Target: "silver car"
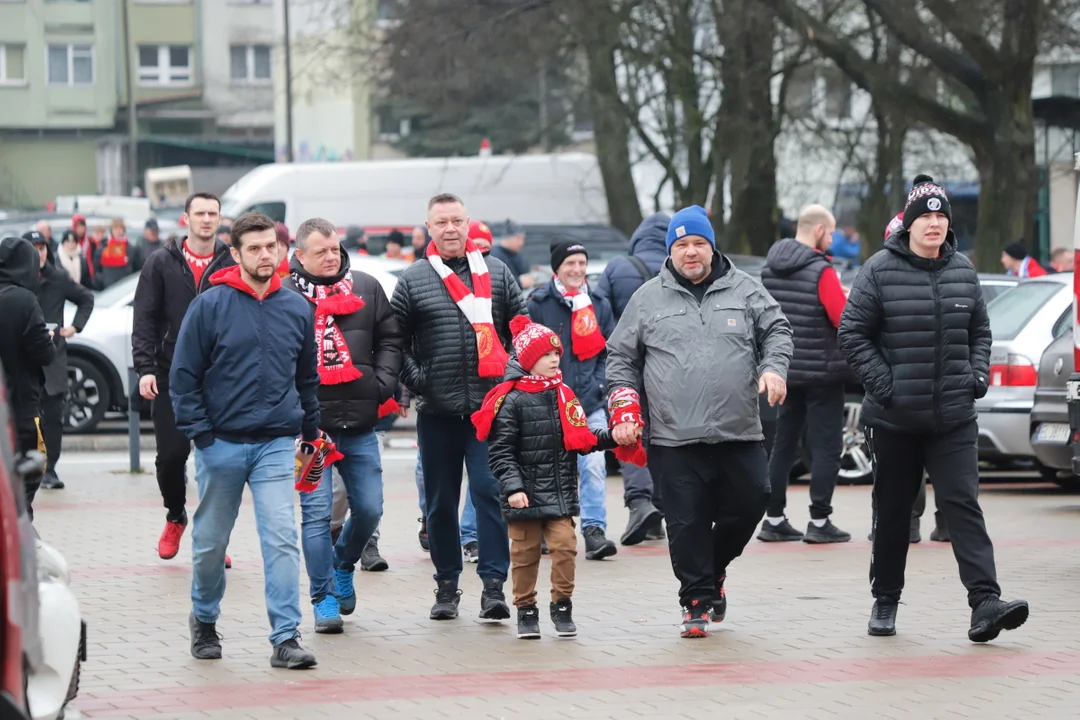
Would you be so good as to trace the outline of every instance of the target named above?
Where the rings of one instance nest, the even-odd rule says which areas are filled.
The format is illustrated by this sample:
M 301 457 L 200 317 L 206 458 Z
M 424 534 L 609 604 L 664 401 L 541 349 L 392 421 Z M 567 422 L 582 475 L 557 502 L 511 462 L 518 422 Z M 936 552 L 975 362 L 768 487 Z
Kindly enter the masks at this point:
M 1040 364 L 1038 385 L 1035 392 L 1035 400 L 1030 419 L 1030 433 L 1033 450 L 1040 464 L 1040 471 L 1045 478 L 1066 486 L 1080 484 L 1072 473 L 1073 440 L 1066 397 L 1066 383 L 1074 368 L 1074 343 L 1072 333 L 1072 324 L 1067 319 L 1056 328 L 1056 340 L 1044 351 Z
M 1017 286 L 1002 293 L 987 305 L 993 337 L 990 364 L 990 386 L 985 397 L 977 401 L 980 459 L 993 462 L 1006 462 L 1018 459 L 1033 459 L 1029 420 L 1034 400 L 1040 360 L 1063 322 L 1069 321 L 1072 304 L 1072 274 L 1056 274 L 1020 282 Z

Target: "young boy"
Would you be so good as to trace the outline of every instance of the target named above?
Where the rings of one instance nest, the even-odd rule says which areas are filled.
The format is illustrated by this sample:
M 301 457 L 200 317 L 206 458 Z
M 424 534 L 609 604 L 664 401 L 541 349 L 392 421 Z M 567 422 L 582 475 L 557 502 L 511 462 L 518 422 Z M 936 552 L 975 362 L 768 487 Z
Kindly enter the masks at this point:
M 573 517 L 579 514 L 577 454 L 617 448 L 609 430 L 595 436 L 588 427 L 581 405 L 571 389 L 562 380 L 559 363 L 563 349 L 558 334 L 519 315 L 510 323 L 517 358 L 508 363 L 504 382 L 488 393 L 481 409 L 472 416 L 481 440 L 489 439 L 489 464 L 500 485 L 503 514 L 508 523 L 511 542 L 511 571 L 515 605 L 518 610 L 518 638 L 529 639 L 540 638 L 536 590 L 542 539 L 546 539 L 552 561 L 550 614 L 559 637 L 575 637 L 571 598 L 574 588 L 576 545 Z

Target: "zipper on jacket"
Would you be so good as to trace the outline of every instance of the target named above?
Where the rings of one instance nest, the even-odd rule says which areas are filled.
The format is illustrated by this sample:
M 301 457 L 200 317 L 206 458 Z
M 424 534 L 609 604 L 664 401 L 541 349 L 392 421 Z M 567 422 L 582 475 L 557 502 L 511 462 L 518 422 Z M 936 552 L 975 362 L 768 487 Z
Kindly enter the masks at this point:
M 561 433 L 557 430 L 553 434 L 554 439 L 555 463 L 554 461 L 555 484 L 561 515 L 565 516 L 569 513 L 564 500 L 560 469 L 563 448 L 559 442 Z M 557 393 L 549 399 L 549 407 L 552 412 L 552 416 L 555 423 L 553 427 L 557 429 L 561 428 L 561 419 L 559 416 Z
M 940 397 L 941 367 L 942 345 L 943 341 L 940 291 L 938 280 L 937 270 L 931 270 L 931 281 L 935 311 L 935 352 L 933 390 L 932 397 L 934 409 L 936 427 L 941 427 L 942 421 Z

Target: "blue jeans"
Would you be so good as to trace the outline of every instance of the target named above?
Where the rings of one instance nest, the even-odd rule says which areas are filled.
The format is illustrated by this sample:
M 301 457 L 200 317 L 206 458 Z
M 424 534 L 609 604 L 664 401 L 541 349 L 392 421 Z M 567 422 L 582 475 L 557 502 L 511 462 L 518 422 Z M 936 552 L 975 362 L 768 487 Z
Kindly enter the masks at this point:
M 471 493 L 467 492 L 465 496 L 465 503 L 461 513 L 460 526 L 460 543 L 462 547 L 471 542 L 477 542 L 476 513 L 472 500 Z M 427 505 L 424 486 L 424 478 L 422 466 L 422 455 L 418 448 L 415 478 L 419 501 L 419 506 L 422 516 L 427 517 Z
M 333 552 L 331 538 L 331 519 L 334 494 L 332 478 L 325 474 L 317 488 L 311 493 L 300 493 L 301 517 L 301 541 L 306 569 L 310 585 L 310 596 L 313 604 L 320 602 L 328 595 L 336 595 L 333 576 Z
M 193 570 L 191 594 L 194 614 L 201 622 L 217 622 L 226 584 L 224 561 L 229 539 L 239 511 L 245 485 L 250 485 L 264 566 L 266 607 L 271 626 L 270 643 L 276 645 L 295 637 L 301 620 L 299 600 L 299 552 L 294 512 L 294 438 L 284 437 L 261 444 L 233 444 L 217 438 L 207 449 L 196 449 L 195 457 L 199 504 L 194 514 L 192 534 Z
M 477 572 L 484 579 L 506 580 L 509 567 L 509 546 L 507 526 L 502 518 L 496 481 L 489 468 L 487 443 L 477 440 L 474 426 L 468 417 L 432 415 L 420 412 L 417 419 L 418 439 L 422 449 L 423 467 L 431 558 L 436 570 L 434 579 L 457 581 L 463 568 L 458 520 L 463 464 L 467 467 L 469 478 L 468 491 L 472 499 L 476 513 L 479 557 Z
M 334 464 L 335 471 L 342 477 L 348 498 L 350 514 L 333 549 L 333 568 L 353 572 L 366 544 L 378 526 L 383 512 L 383 489 L 380 442 L 374 431 L 360 432 L 338 431 L 331 436 L 344 458 Z M 329 523 L 327 523 L 327 536 L 329 536 Z
M 579 455 L 577 461 L 579 478 L 580 514 L 582 528 L 596 526 L 606 531 L 606 478 L 607 472 L 605 456 L 602 450 L 584 455 Z M 605 410 L 601 407 L 591 413 L 587 419 L 589 427 L 594 430 L 604 430 L 607 426 L 607 418 Z

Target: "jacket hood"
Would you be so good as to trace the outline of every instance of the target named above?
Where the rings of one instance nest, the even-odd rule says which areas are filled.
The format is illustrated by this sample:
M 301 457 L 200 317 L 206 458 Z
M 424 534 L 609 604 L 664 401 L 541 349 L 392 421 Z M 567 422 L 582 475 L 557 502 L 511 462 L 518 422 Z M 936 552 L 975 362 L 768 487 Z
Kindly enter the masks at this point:
M 661 258 L 667 256 L 666 236 L 671 217 L 664 213 L 656 213 L 646 218 L 632 234 L 629 245 L 629 254 L 640 257 L 644 259 L 648 256 L 652 256 L 658 253 Z
M 904 258 L 913 265 L 929 270 L 937 269 L 944 266 L 957 251 L 957 242 L 951 227 L 947 232 L 945 240 L 940 249 L 940 258 L 924 258 L 917 255 L 911 250 L 909 245 L 910 237 L 908 230 L 901 229 L 889 236 L 883 245 L 886 249 Z
M 30 242 L 22 238 L 16 237 L 7 237 L 0 241 L 0 285 L 15 285 L 31 291 L 36 291 L 38 283 L 40 261 L 38 252 Z
M 351 272 L 351 262 L 348 253 L 343 246 L 339 246 L 339 252 L 341 259 L 341 265 L 338 272 L 334 275 L 325 277 L 312 275 L 306 271 L 300 262 L 295 252 L 289 260 L 288 269 L 291 274 L 295 274 L 307 281 L 315 285 L 332 285 L 340 281 Z
M 767 256 L 767 265 L 777 276 L 788 276 L 820 259 L 828 259 L 825 255 L 792 238 L 777 241 L 769 250 Z
M 216 272 L 210 278 L 211 285 L 225 285 L 247 294 L 257 299 L 264 299 L 281 288 L 281 279 L 275 274 L 271 276 L 268 290 L 264 298 L 259 298 L 253 288 L 243 279 L 240 266 L 236 265 Z
M 512 355 L 506 365 L 503 381 L 515 381 L 527 375 L 521 366 L 519 361 L 516 355 Z

